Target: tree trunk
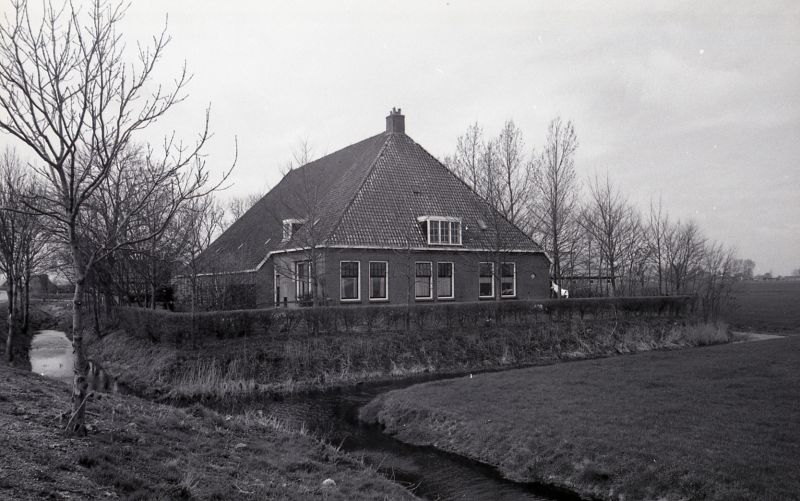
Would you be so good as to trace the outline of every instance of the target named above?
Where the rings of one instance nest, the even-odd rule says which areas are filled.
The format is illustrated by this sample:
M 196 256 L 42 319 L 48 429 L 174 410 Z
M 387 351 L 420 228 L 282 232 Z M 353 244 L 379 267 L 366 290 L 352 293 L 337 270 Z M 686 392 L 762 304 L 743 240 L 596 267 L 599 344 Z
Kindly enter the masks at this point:
M 76 226 L 71 226 L 70 231 L 70 244 L 76 278 L 73 298 L 72 321 L 73 369 L 73 375 L 72 414 L 65 431 L 71 435 L 85 435 L 85 409 L 87 397 L 87 372 L 88 366 L 83 344 L 83 330 L 81 314 L 83 297 L 86 277 L 88 270 L 81 254 Z
M 96 286 L 92 291 L 92 304 L 94 323 L 95 334 L 99 337 L 101 329 L 100 323 L 99 306 L 99 293 Z
M 86 377 L 87 369 L 87 362 L 84 351 L 81 315 L 82 297 L 84 290 L 84 277 L 80 275 L 75 284 L 73 300 L 72 334 L 74 375 L 73 381 L 72 414 L 66 431 L 70 434 L 77 435 L 85 435 L 85 409 L 88 385 Z
M 26 273 L 24 287 L 24 293 L 22 297 L 22 305 L 21 309 L 22 317 L 22 330 L 23 334 L 27 334 L 29 328 L 30 306 L 30 287 L 31 277 L 30 268 Z
M 12 349 L 14 329 L 13 314 L 14 298 L 13 281 L 9 276 L 7 279 L 7 293 L 8 305 L 7 328 L 7 336 L 5 354 L 5 358 L 9 363 L 13 361 L 13 353 Z

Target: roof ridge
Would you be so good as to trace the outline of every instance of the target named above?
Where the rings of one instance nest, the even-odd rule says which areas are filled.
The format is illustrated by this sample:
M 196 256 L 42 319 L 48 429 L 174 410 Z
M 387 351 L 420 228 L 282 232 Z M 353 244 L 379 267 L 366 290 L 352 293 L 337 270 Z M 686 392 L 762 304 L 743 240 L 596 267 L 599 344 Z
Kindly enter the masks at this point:
M 385 134 L 385 132 L 381 132 L 342 147 L 336 150 L 309 161 L 307 163 L 303 164 L 291 169 L 287 174 L 298 171 L 321 161 L 333 155 L 338 154 L 349 148 L 365 143 L 374 139 L 377 137 Z
M 512 227 L 528 240 L 543 251 L 545 250 L 526 233 L 514 223 L 507 218 L 504 214 L 494 207 L 472 187 L 457 175 L 437 158 L 429 152 L 421 145 L 415 141 L 410 136 L 406 136 L 409 140 L 425 154 L 429 156 L 431 159 L 465 187 L 486 206 L 489 210 L 494 212 L 498 215 Z
M 380 133 L 387 136 L 383 144 L 371 162 L 369 167 L 357 187 L 353 192 L 352 196 L 347 203 L 338 216 L 334 225 L 332 225 L 330 230 L 323 240 L 326 243 L 335 233 L 341 225 L 345 215 L 349 211 L 362 188 L 374 170 L 378 160 L 383 154 L 386 149 L 388 144 L 395 134 Z

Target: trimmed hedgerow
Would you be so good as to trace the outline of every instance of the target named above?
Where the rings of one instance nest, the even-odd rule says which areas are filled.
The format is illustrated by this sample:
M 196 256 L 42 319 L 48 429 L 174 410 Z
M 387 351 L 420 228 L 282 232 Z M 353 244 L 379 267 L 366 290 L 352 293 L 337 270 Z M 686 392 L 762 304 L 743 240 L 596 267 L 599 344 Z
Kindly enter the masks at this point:
M 690 316 L 694 313 L 694 296 L 668 296 L 664 297 L 584 298 L 566 300 L 512 301 L 494 301 L 405 305 L 325 306 L 292 309 L 282 308 L 185 313 L 127 307 L 117 308 L 117 314 L 122 326 L 132 335 L 153 341 L 179 345 L 186 342 L 196 343 L 205 340 L 271 334 L 311 335 L 394 331 L 421 332 L 496 326 L 528 325 L 546 321 L 571 323 L 575 318 L 614 319 L 629 319 L 641 317 Z

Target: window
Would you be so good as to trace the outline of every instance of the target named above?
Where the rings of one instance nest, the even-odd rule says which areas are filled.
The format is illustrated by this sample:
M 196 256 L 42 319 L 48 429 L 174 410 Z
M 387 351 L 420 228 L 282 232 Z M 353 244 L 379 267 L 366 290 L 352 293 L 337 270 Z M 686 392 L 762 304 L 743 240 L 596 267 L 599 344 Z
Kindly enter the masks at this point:
M 304 221 L 299 219 L 284 219 L 282 222 L 283 232 L 283 236 L 282 240 L 285 241 L 289 240 L 303 225 Z
M 415 298 L 420 299 L 432 299 L 432 262 L 416 262 L 415 285 Z
M 459 218 L 446 217 L 440 216 L 423 216 L 418 218 L 419 221 L 430 245 L 462 245 L 461 230 L 461 222 Z
M 387 280 L 388 262 L 377 262 L 369 261 L 369 300 L 384 300 L 388 299 L 387 284 Z
M 451 233 L 450 231 L 451 239 L 451 244 L 456 245 L 462 245 L 461 236 L 461 221 L 453 221 L 450 223 Z
M 479 298 L 485 298 L 494 297 L 494 263 L 485 262 L 481 262 L 479 268 Z
M 340 299 L 343 301 L 356 301 L 360 300 L 360 261 L 340 261 Z
M 454 297 L 453 276 L 454 278 L 453 269 L 453 262 L 439 262 L 437 265 L 437 283 L 436 287 L 437 293 L 437 297 L 443 299 L 450 299 Z
M 302 301 L 310 299 L 312 295 L 313 276 L 312 271 L 312 263 L 309 261 L 300 261 L 295 263 L 296 296 L 296 301 Z
M 512 263 L 501 263 L 501 270 L 500 285 L 501 291 L 501 297 L 516 297 L 516 274 L 515 263 L 511 262 Z
M 430 220 L 429 223 L 429 243 L 433 244 L 437 244 L 441 243 L 440 236 L 440 221 L 436 220 Z

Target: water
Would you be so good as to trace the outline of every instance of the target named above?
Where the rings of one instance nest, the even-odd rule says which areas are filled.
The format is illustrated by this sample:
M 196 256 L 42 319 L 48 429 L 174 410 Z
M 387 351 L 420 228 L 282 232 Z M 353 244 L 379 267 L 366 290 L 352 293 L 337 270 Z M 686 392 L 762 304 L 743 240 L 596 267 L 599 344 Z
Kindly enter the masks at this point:
M 31 371 L 41 375 L 71 383 L 73 376 L 73 369 L 72 344 L 63 332 L 52 330 L 42 330 L 33 336 L 30 352 Z
M 280 401 L 245 404 L 244 408 L 259 409 L 296 426 L 303 426 L 356 457 L 363 458 L 366 463 L 378 469 L 389 477 L 413 490 L 418 497 L 434 500 L 528 500 L 579 499 L 568 493 L 538 485 L 516 483 L 503 479 L 495 469 L 463 457 L 443 452 L 431 447 L 419 447 L 405 444 L 383 433 L 377 426 L 366 425 L 358 421 L 358 409 L 383 392 L 408 386 L 410 382 L 369 384 L 340 391 L 290 397 Z
M 64 332 L 53 330 L 40 330 L 33 336 L 29 356 L 31 367 L 31 371 L 44 376 L 72 384 L 74 375 L 73 368 L 73 351 L 71 342 Z M 102 367 L 90 360 L 88 366 L 87 382 L 89 390 L 104 392 L 118 392 L 119 388 L 115 379 L 106 373 Z

